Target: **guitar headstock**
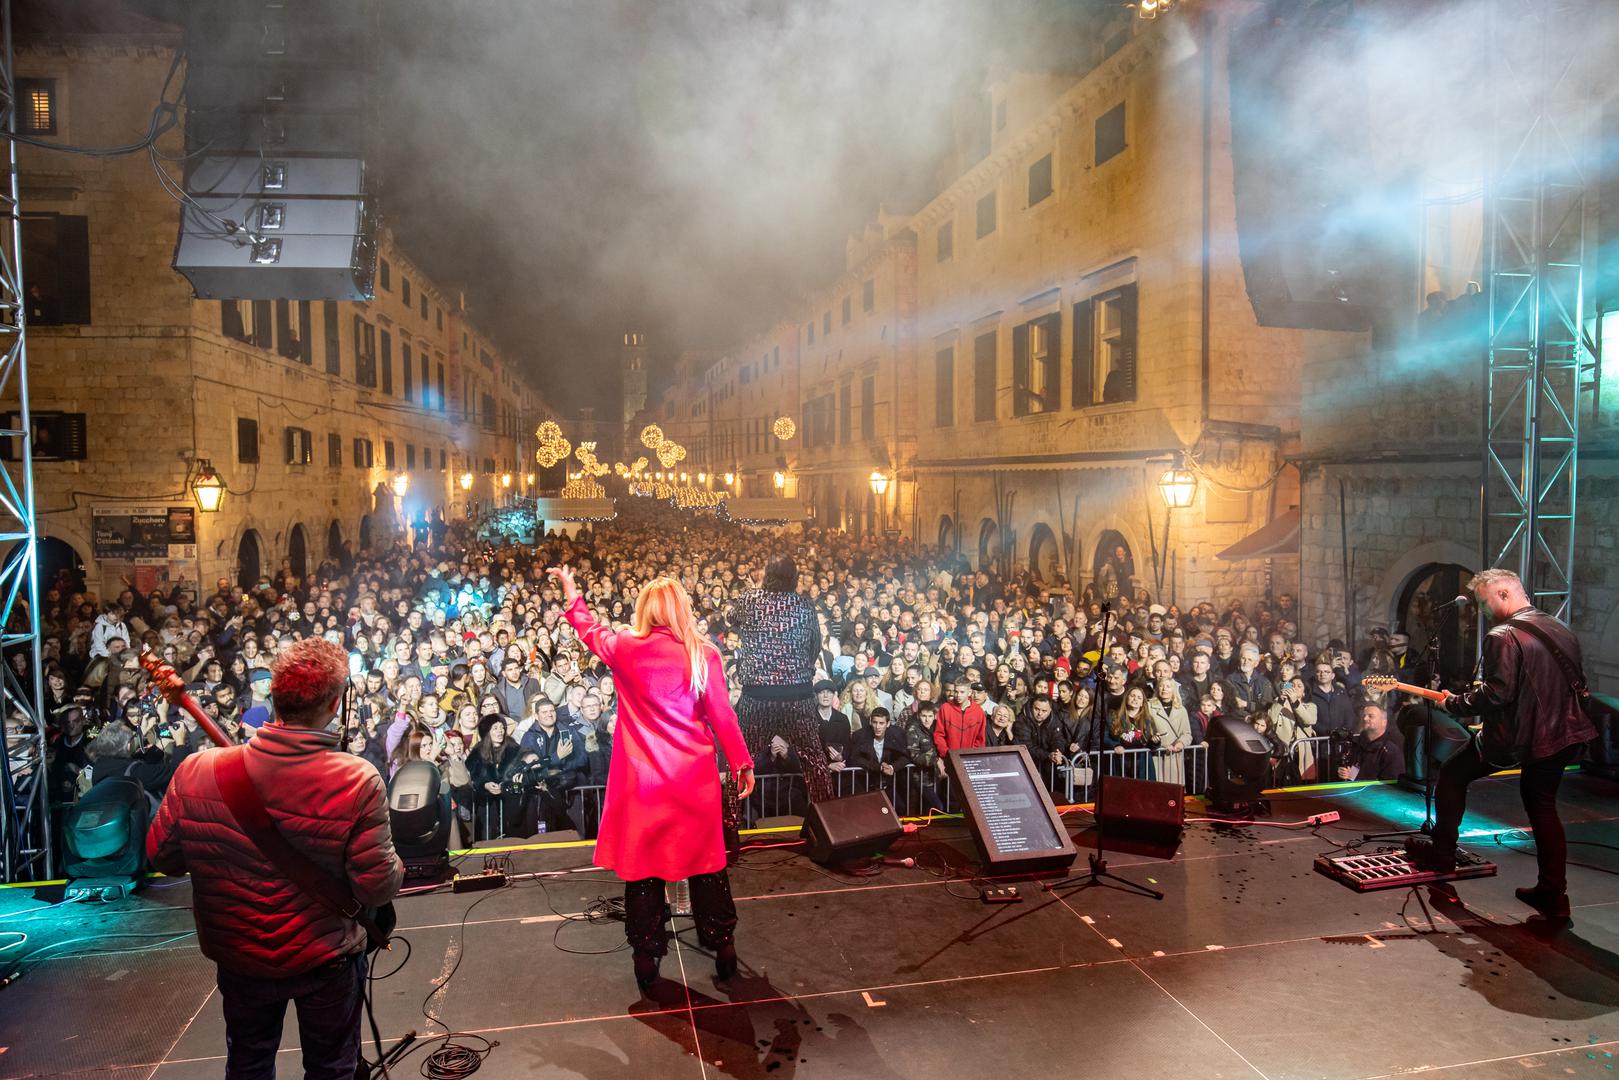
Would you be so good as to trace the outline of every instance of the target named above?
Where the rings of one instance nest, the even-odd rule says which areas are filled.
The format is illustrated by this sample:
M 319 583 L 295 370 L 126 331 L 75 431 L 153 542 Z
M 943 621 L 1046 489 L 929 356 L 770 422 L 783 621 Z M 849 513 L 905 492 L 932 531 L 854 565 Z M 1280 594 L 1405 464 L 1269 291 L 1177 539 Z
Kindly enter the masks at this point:
M 173 705 L 178 705 L 186 693 L 185 682 L 171 665 L 162 660 L 161 656 L 148 648 L 142 650 L 138 658 L 140 664 L 149 674 L 154 689 Z
M 1380 675 L 1369 675 L 1363 677 L 1361 681 L 1363 686 L 1371 690 L 1384 691 L 1392 690 L 1398 685 L 1398 681 L 1394 676 Z

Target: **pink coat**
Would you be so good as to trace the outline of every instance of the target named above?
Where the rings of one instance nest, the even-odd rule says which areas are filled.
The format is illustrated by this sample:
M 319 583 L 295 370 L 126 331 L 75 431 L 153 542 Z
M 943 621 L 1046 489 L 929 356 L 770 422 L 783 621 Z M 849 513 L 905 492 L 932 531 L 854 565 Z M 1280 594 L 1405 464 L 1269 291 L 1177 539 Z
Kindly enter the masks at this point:
M 716 738 L 733 770 L 753 766 L 728 696 L 720 655 L 711 650 L 706 690 L 699 696 L 692 693 L 687 653 L 670 631 L 659 628 L 644 637 L 615 632 L 599 624 L 578 598 L 566 610 L 566 617 L 587 646 L 612 670 L 620 702 L 595 861 L 628 881 L 652 878 L 675 880 L 720 870 L 726 866 L 719 773 L 715 758 Z

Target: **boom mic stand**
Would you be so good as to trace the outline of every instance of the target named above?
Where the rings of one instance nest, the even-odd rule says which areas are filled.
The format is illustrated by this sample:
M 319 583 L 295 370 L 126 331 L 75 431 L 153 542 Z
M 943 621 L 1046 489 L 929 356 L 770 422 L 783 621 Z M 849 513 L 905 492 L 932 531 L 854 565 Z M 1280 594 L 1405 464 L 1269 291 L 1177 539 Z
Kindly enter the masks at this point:
M 1093 773 L 1097 788 L 1093 814 L 1096 827 L 1096 850 L 1088 856 L 1090 872 L 1088 877 L 1073 878 L 1044 886 L 1046 891 L 1054 892 L 1060 889 L 1081 889 L 1093 887 L 1106 887 L 1135 892 L 1160 900 L 1164 899 L 1164 893 L 1110 872 L 1105 856 L 1105 829 L 1103 813 L 1106 785 L 1102 769 L 1103 757 L 1101 742 L 1103 686 L 1100 679 L 1091 701 L 1092 730 L 1091 739 L 1095 761 Z M 1112 619 L 1111 605 L 1103 604 L 1102 656 L 1106 655 Z

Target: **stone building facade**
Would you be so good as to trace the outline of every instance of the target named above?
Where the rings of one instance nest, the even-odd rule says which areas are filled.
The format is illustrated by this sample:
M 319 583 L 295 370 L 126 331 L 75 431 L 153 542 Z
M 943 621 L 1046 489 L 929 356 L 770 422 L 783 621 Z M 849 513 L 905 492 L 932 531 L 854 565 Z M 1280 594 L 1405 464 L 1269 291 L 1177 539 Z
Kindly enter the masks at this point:
M 383 229 L 374 299 L 365 303 L 195 300 L 188 282 L 171 268 L 180 209 L 156 180 L 146 154 L 89 158 L 25 147 L 19 151 L 26 240 L 24 275 L 45 298 L 31 314 L 29 336 L 30 408 L 74 437 L 66 455 L 35 463 L 43 568 L 81 564 L 90 589 L 115 595 L 126 577 L 148 586 L 178 579 L 252 581 L 287 564 L 304 573 L 343 547 L 356 551 L 427 515 L 459 516 L 478 502 L 510 497 L 522 489 L 531 431 L 545 409 L 538 393 L 474 324 L 462 294 L 432 281 Z M 50 88 L 56 123 L 52 137 L 76 145 L 112 145 L 145 128 L 179 44 L 177 35 L 160 24 L 138 22 L 36 34 L 18 42 L 17 72 Z M 191 486 L 206 460 L 227 486 L 221 507 L 160 542 L 131 543 L 130 520 L 195 508 Z M 159 151 L 175 158 L 183 152 L 178 129 L 160 139 Z
M 959 133 L 956 169 L 933 199 L 911 215 L 885 215 L 850 242 L 846 274 L 796 303 L 788 318 L 797 324 L 797 437 L 778 455 L 792 474 L 788 491 L 813 507 L 818 521 L 853 530 L 870 529 L 875 519 L 920 541 L 956 550 L 972 564 L 1084 585 L 1121 545 L 1142 588 L 1179 601 L 1290 590 L 1298 556 L 1232 563 L 1216 554 L 1297 505 L 1296 474 L 1284 466 L 1298 439 L 1297 384 L 1308 332 L 1259 327 L 1247 300 L 1235 249 L 1235 220 L 1222 79 L 1224 41 L 1192 20 L 1193 48 L 1163 24 L 1133 23 L 1087 71 L 1068 74 L 1004 72 L 991 76 L 980 115 L 991 119 L 981 134 Z M 1157 480 L 1175 464 L 1192 468 L 1199 478 L 1196 500 L 1167 523 Z M 1203 199 L 1204 87 L 1211 92 L 1207 205 Z M 868 478 L 875 469 L 893 477 L 880 512 Z M 726 356 L 742 364 L 764 351 L 752 340 Z M 671 393 L 686 408 L 699 391 L 690 379 Z M 1206 261 L 1199 242 L 1206 223 L 1212 244 Z

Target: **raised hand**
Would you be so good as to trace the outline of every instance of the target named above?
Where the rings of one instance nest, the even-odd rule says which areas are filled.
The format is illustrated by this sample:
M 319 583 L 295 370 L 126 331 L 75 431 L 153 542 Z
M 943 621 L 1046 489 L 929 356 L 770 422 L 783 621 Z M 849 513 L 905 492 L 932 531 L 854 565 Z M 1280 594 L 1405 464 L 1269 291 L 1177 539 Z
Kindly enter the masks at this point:
M 571 567 L 563 565 L 547 569 L 547 575 L 557 580 L 563 589 L 565 603 L 570 603 L 581 594 L 575 580 L 574 573 Z

